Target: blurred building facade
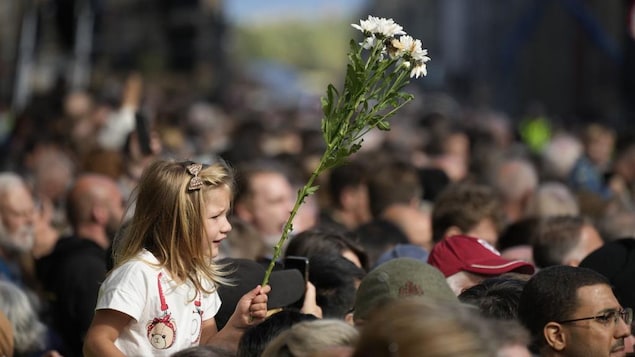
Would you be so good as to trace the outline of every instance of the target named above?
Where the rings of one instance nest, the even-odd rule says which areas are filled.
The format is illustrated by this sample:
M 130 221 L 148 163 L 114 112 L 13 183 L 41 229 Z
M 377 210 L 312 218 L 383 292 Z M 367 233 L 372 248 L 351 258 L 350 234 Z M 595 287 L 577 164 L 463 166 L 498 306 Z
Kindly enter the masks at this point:
M 425 84 L 441 90 L 447 90 L 475 106 L 490 105 L 518 115 L 540 107 L 567 120 L 606 120 L 616 124 L 623 123 L 633 115 L 628 107 L 633 95 L 625 89 L 632 87 L 633 56 L 627 49 L 634 41 L 627 33 L 629 11 L 633 1 L 573 0 L 496 0 L 480 1 L 458 0 L 399 0 L 389 1 L 373 0 L 369 6 L 368 13 L 398 20 L 408 31 L 424 41 L 424 46 L 430 49 L 432 60 L 429 65 L 430 76 Z
M 488 106 L 504 110 L 517 117 L 539 107 L 566 120 L 600 119 L 616 124 L 627 122 L 633 115 L 633 96 L 635 92 L 635 61 L 633 37 L 628 34 L 628 17 L 634 0 L 607 1 L 599 0 L 370 0 L 360 17 L 370 14 L 393 18 L 417 38 L 421 38 L 432 57 L 427 80 L 418 82 L 426 89 L 444 91 L 475 107 Z M 167 72 L 190 76 L 193 85 L 217 97 L 230 77 L 227 54 L 230 28 L 223 17 L 223 0 L 12 0 L 0 2 L 0 107 L 9 105 L 34 87 L 50 85 L 60 75 L 78 86 L 85 86 L 100 71 L 123 71 L 142 67 L 147 72 Z
M 31 0 L 17 1 L 0 1 L 0 29 L 2 35 L 0 49 L 0 103 L 23 104 L 24 99 L 16 98 L 37 90 L 49 88 L 61 78 L 71 87 L 86 88 L 99 72 L 142 70 L 151 75 L 162 73 L 175 73 L 202 79 L 192 84 L 199 85 L 213 96 L 224 79 L 226 58 L 224 49 L 225 29 L 221 0 Z

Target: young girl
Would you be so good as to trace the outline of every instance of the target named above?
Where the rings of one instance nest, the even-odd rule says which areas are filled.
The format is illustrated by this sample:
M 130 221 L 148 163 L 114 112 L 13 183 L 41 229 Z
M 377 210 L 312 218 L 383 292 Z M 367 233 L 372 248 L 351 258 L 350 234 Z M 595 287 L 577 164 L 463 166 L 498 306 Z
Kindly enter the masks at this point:
M 241 298 L 234 313 L 224 328 L 217 332 L 214 316 L 220 307 L 221 302 L 215 288 L 217 284 L 224 283 L 223 274 L 212 261 L 231 228 L 227 216 L 232 198 L 233 180 L 230 171 L 221 164 L 205 166 L 191 162 L 159 161 L 153 163 L 144 171 L 137 189 L 136 209 L 125 234 L 114 246 L 114 268 L 101 286 L 94 317 L 85 339 L 84 350 L 85 356 L 168 356 L 179 350 L 200 344 L 213 344 L 234 351 L 244 329 L 263 320 L 267 309 L 267 294 L 271 288 L 258 286 Z

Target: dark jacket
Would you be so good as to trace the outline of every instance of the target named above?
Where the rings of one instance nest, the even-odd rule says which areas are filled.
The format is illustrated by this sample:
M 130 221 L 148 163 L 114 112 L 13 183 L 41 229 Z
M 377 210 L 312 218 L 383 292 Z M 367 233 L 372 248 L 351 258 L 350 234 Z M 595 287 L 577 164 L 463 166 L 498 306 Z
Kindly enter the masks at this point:
M 83 339 L 92 320 L 97 299 L 100 284 L 105 278 L 107 272 L 106 265 L 106 251 L 93 241 L 72 236 L 60 239 L 51 254 L 40 259 L 36 263 L 38 277 L 42 284 L 50 309 L 52 326 L 62 338 L 66 347 L 62 354 L 66 357 L 82 356 Z

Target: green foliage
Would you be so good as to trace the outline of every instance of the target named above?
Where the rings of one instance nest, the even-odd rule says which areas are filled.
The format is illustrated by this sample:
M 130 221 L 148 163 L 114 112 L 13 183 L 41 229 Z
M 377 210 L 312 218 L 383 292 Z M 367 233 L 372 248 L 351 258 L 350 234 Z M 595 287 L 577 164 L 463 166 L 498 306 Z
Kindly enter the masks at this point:
M 331 81 L 341 75 L 345 67 L 346 51 L 346 39 L 351 35 L 350 20 L 342 19 L 329 19 L 324 21 L 306 22 L 295 20 L 235 28 L 233 35 L 232 56 L 238 63 L 246 63 L 254 59 L 269 60 L 285 64 L 304 72 L 317 71 L 328 76 L 327 81 Z

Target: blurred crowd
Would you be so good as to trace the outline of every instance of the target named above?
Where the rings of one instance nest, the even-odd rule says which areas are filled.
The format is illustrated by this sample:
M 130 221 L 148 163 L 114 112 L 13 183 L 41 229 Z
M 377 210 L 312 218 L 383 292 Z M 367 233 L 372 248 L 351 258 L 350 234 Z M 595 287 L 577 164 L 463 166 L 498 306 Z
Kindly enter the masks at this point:
M 520 119 L 492 109 L 464 107 L 447 95 L 412 89 L 417 99 L 392 118 L 390 132 L 372 131 L 364 137 L 361 151 L 349 157 L 346 163 L 318 177 L 319 191 L 307 198 L 294 219 L 291 238 L 283 248 L 284 257 L 305 257 L 308 283 L 272 278 L 272 292 L 289 290 L 292 297 L 270 298 L 271 317 L 246 331 L 236 351 L 222 351 L 211 345 L 178 352 L 174 356 L 598 356 L 603 354 L 583 354 L 604 348 L 608 351 L 633 351 L 627 309 L 635 306 L 635 141 L 628 130 L 618 130 L 601 121 L 567 123 L 550 119 L 548 113 L 529 113 Z M 255 90 L 245 83 L 228 85 L 224 101 L 214 102 L 188 90 L 188 83 L 155 84 L 136 73 L 106 82 L 96 90 L 70 91 L 62 85 L 34 97 L 23 111 L 2 113 L 5 119 L 0 127 L 0 356 L 82 356 L 82 341 L 93 315 L 99 287 L 111 266 L 110 249 L 134 210 L 134 190 L 144 168 L 158 157 L 208 163 L 223 160 L 234 170 L 237 187 L 231 214 L 232 231 L 223 243 L 219 259 L 267 266 L 295 201 L 295 194 L 317 166 L 325 145 L 320 130 L 319 98 L 307 99 L 302 105 L 268 104 L 262 90 Z M 590 286 L 607 285 L 614 333 L 595 336 L 591 330 L 563 341 L 550 340 L 542 328 L 552 322 L 568 327 L 570 321 L 587 316 L 570 316 L 587 301 L 577 301 L 575 292 Z M 554 267 L 571 266 L 577 273 L 559 270 L 557 276 L 572 274 L 571 281 L 578 281 L 569 308 L 558 318 L 547 316 L 537 329 L 528 315 L 539 315 L 543 306 L 523 295 L 525 284 L 536 285 L 534 294 L 541 294 L 540 281 L 533 282 L 544 271 L 546 280 Z M 261 268 L 238 267 L 234 285 L 219 288 L 223 306 L 233 311 L 237 289 L 250 280 L 239 275 L 244 270 L 256 283 L 263 273 Z M 585 310 L 593 324 L 604 311 Z M 604 277 L 581 278 L 592 269 Z M 284 259 L 276 263 L 276 270 L 285 271 Z M 222 310 L 216 318 L 222 328 Z

